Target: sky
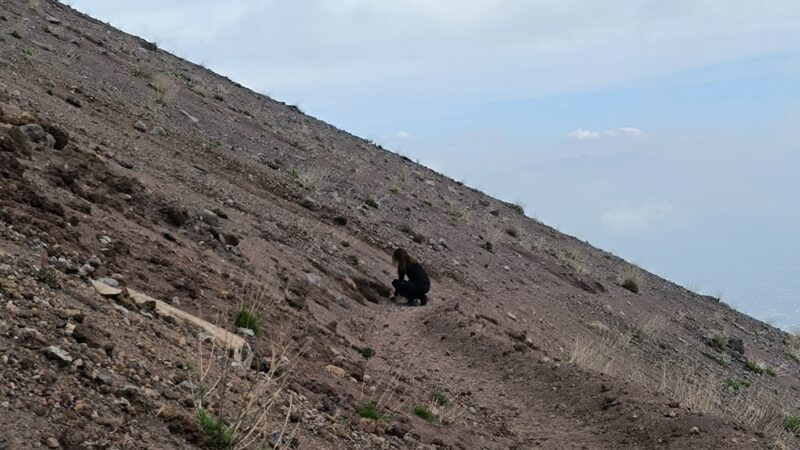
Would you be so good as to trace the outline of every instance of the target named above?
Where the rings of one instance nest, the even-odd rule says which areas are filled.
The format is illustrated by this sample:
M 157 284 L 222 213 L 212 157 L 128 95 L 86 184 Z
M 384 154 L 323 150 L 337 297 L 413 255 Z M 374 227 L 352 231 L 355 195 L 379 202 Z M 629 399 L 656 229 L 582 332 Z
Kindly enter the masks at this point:
M 611 2 L 567 0 L 231 0 L 225 1 L 181 0 L 71 0 L 72 7 L 156 43 L 161 47 L 279 100 L 299 105 L 305 112 L 400 153 L 489 194 L 524 205 L 527 214 L 692 289 L 716 296 L 738 309 L 790 331 L 800 326 L 800 11 L 797 0 L 618 0 Z

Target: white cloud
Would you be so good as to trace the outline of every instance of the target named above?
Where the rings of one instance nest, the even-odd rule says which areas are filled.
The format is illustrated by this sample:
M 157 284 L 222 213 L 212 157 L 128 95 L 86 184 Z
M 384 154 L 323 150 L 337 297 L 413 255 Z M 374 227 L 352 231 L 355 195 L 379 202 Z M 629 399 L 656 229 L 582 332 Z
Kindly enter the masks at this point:
M 580 141 L 589 140 L 597 140 L 604 137 L 617 138 L 642 139 L 648 137 L 648 135 L 640 129 L 632 127 L 621 127 L 602 131 L 596 131 L 579 128 L 567 134 L 569 138 Z
M 600 138 L 602 134 L 596 131 L 586 130 L 579 128 L 569 133 L 567 136 L 571 138 L 579 141 L 588 140 L 595 140 Z
M 404 131 L 400 131 L 396 134 L 396 138 L 400 140 L 405 140 L 409 138 L 410 138 L 410 134 Z
M 674 209 L 670 202 L 662 200 L 663 201 L 648 202 L 639 207 L 633 207 L 628 204 L 622 204 L 604 212 L 602 215 L 602 222 L 605 227 L 614 232 L 620 232 L 639 231 L 647 229 L 664 222 L 673 215 Z

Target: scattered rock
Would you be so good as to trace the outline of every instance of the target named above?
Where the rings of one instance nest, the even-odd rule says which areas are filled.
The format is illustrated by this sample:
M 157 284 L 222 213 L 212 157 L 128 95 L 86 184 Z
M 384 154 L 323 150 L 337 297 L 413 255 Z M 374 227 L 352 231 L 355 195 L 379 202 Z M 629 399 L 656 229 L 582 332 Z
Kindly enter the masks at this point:
M 511 312 L 507 312 L 506 315 L 513 320 L 516 321 L 518 320 L 516 316 L 512 313 Z
M 144 132 L 146 132 L 148 128 L 146 124 L 142 121 L 140 120 L 136 122 L 135 121 L 134 127 L 137 131 Z
M 745 347 L 742 338 L 736 337 L 732 337 L 728 339 L 727 345 L 731 350 L 740 355 L 743 355 L 745 352 Z
M 313 273 L 306 273 L 306 280 L 311 284 L 318 287 L 321 285 L 322 278 L 318 275 Z
M 690 435 L 691 434 L 699 434 L 700 432 L 700 430 L 696 425 L 689 430 Z
M 99 268 L 102 264 L 102 262 L 98 256 L 94 255 L 87 260 L 87 264 L 88 264 L 95 268 Z
M 245 335 L 249 337 L 255 337 L 255 332 L 252 330 L 248 328 L 238 328 L 238 332 L 243 335 Z
M 346 226 L 347 224 L 347 220 L 346 218 L 341 216 L 338 216 L 333 219 L 334 224 L 335 224 L 339 226 Z
M 50 23 L 56 25 L 61 24 L 61 20 L 52 16 L 49 15 L 45 17 L 45 20 Z
M 184 110 L 180 110 L 181 113 L 188 118 L 191 122 L 197 124 L 199 121 L 200 120 L 190 114 Z
M 154 126 L 150 131 L 149 134 L 159 136 L 166 136 L 167 134 L 166 130 L 162 127 L 158 126 Z
M 67 365 L 73 361 L 73 358 L 68 352 L 57 346 L 50 346 L 45 349 L 45 354 L 47 358 L 52 360 L 63 366 Z
M 65 102 L 77 108 L 81 108 L 82 107 L 82 103 L 76 98 L 72 96 L 69 96 L 65 98 Z
M 84 264 L 79 270 L 78 274 L 82 277 L 86 277 L 90 275 L 95 271 L 95 267 L 89 264 Z
M 58 448 L 61 446 L 58 440 L 54 437 L 49 437 L 44 440 L 44 444 L 48 447 L 51 448 Z
M 312 198 L 310 197 L 304 197 L 301 202 L 301 206 L 311 211 L 318 211 L 321 209 L 321 205 Z
M 111 286 L 101 281 L 97 280 L 91 280 L 92 285 L 98 294 L 102 296 L 115 296 L 121 294 L 122 290 L 116 287 Z
M 204 222 L 214 227 L 219 226 L 220 221 L 220 217 L 214 212 L 207 209 L 202 209 L 199 214 L 200 219 Z
M 342 368 L 337 366 L 331 365 L 327 365 L 325 368 L 326 371 L 332 374 L 337 377 L 342 378 L 344 378 L 347 374 L 347 372 Z

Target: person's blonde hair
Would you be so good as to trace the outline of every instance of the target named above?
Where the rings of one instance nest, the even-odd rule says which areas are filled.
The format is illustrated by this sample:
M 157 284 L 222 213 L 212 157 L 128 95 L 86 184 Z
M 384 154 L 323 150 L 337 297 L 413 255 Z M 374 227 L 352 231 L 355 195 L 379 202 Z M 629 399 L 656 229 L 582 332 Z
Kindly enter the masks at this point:
M 397 248 L 392 255 L 392 260 L 397 266 L 405 271 L 408 267 L 417 262 L 417 261 L 413 256 L 409 255 L 405 249 L 401 248 Z

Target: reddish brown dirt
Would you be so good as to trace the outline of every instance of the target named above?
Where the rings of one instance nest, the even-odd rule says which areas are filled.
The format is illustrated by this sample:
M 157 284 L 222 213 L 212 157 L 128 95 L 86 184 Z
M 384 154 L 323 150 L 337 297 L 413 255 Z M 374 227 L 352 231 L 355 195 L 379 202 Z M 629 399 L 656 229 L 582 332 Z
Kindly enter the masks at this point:
M 97 255 L 93 277 L 108 277 L 229 328 L 245 287 L 261 286 L 272 305 L 261 322 L 262 334 L 250 339 L 258 366 L 281 333 L 304 352 L 287 378 L 289 384 L 268 419 L 269 431 L 280 429 L 292 396 L 291 422 L 299 428 L 290 447 L 310 449 L 399 448 L 521 449 L 688 448 L 767 448 L 778 440 L 791 447 L 797 440 L 735 414 L 747 405 L 788 415 L 798 408 L 798 364 L 787 356 L 793 337 L 646 272 L 639 272 L 639 294 L 619 287 L 632 265 L 524 216 L 519 210 L 310 117 L 54 2 L 6 1 L 0 11 L 0 358 L 0 448 L 205 448 L 211 445 L 197 423 L 191 392 L 182 385 L 197 370 L 196 331 L 125 302 L 98 296 L 78 269 Z M 393 271 L 389 255 L 395 246 L 404 246 L 427 266 L 434 282 L 428 307 L 403 307 L 386 298 Z M 719 406 L 708 411 L 658 385 L 689 372 L 695 385 L 706 379 L 717 383 Z M 599 367 L 569 362 L 575 343 L 587 342 L 597 354 L 605 335 L 630 338 Z M 459 415 L 449 424 L 415 417 L 412 406 L 430 403 L 433 391 L 442 391 Z M 356 407 L 388 391 L 394 391 L 384 412 L 392 419 L 377 422 L 357 417 Z M 728 379 L 745 381 L 777 401 L 757 403 L 725 386 Z M 33 142 L 18 127 L 39 123 L 53 141 Z M 754 374 L 744 367 L 748 359 L 778 370 L 775 377 Z M 230 386 L 240 393 L 256 369 L 233 374 Z M 51 345 L 67 351 L 74 362 L 63 365 L 45 353 Z M 726 348 L 728 338 L 742 338 L 746 350 L 743 357 Z M 358 349 L 373 348 L 376 355 L 367 361 Z M 330 365 L 343 369 L 343 378 L 324 368 Z M 718 349 L 712 337 L 724 336 Z

